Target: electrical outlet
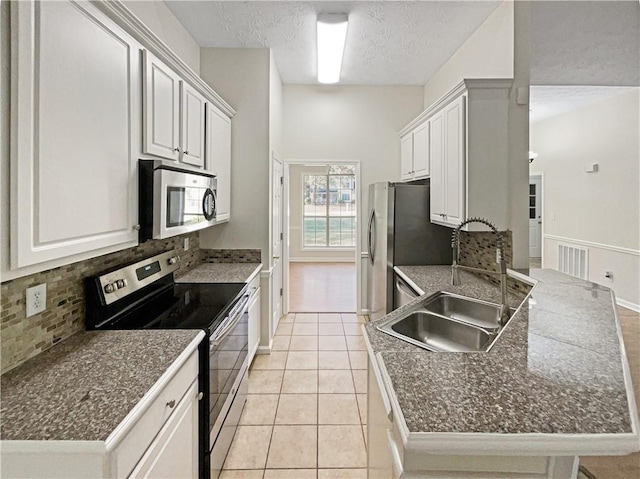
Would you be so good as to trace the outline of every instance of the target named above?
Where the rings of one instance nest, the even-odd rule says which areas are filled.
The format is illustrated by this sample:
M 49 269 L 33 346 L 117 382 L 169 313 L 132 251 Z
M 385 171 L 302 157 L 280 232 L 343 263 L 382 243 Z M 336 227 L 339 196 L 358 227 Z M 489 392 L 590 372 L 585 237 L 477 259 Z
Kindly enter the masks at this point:
M 45 283 L 26 289 L 26 317 L 29 317 L 46 310 L 46 283 Z
M 185 238 L 184 239 L 184 251 L 190 250 L 189 249 L 189 238 L 187 237 Z

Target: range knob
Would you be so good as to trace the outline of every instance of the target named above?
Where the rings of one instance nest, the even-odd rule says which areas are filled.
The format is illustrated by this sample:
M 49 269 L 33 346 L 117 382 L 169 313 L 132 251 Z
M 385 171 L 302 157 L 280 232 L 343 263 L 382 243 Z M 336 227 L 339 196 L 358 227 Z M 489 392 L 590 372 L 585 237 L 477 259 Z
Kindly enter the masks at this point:
M 173 265 L 177 263 L 179 260 L 180 259 L 179 256 L 173 256 L 168 259 L 168 263 L 169 265 Z
M 116 287 L 114 284 L 115 283 L 109 283 L 104 286 L 104 290 L 106 294 L 112 293 L 115 291 Z
M 125 288 L 123 287 L 127 286 L 127 283 L 125 279 L 120 279 L 116 281 L 116 285 L 118 289 Z

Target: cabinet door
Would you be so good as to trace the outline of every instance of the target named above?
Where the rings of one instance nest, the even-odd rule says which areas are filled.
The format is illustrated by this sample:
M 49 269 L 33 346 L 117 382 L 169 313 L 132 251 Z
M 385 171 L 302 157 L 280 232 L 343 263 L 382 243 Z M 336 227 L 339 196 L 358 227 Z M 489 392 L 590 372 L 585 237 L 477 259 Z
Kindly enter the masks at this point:
M 198 478 L 198 381 L 196 380 L 191 386 L 146 452 L 129 477 L 140 478 Z
M 144 50 L 144 68 L 143 91 L 144 105 L 143 109 L 144 115 L 144 128 L 143 149 L 145 153 L 173 160 L 178 160 L 180 156 L 179 144 L 180 112 L 180 79 L 175 73 L 149 52 Z
M 413 135 L 413 174 L 414 178 L 423 178 L 429 176 L 429 123 L 425 122 L 414 130 Z
M 458 225 L 465 217 L 465 132 L 465 98 L 463 95 L 445 108 L 445 152 L 444 169 L 445 197 L 444 201 L 446 220 L 450 225 Z
M 137 233 L 133 228 L 137 221 L 136 165 L 139 148 L 139 45 L 113 22 L 88 2 L 16 2 L 11 5 L 16 41 L 12 42 L 14 65 L 12 81 L 12 130 L 14 134 L 11 144 L 11 241 L 12 269 L 109 247 L 111 251 L 137 245 Z
M 194 166 L 205 167 L 204 149 L 205 137 L 205 99 L 195 90 L 190 86 L 181 81 L 181 133 L 182 137 L 181 146 L 182 154 L 181 161 Z
M 413 136 L 411 132 L 401 138 L 401 179 L 404 180 L 411 179 L 413 174 Z
M 206 168 L 217 176 L 217 214 L 216 218 L 217 222 L 229 220 L 230 216 L 231 188 L 231 119 L 210 103 L 206 105 Z
M 260 301 L 260 289 L 259 286 L 253 295 L 249 305 L 248 345 L 249 357 L 249 365 L 250 365 L 259 345 L 260 337 L 260 324 L 261 320 Z
M 445 157 L 444 144 L 445 123 L 444 122 L 444 112 L 441 111 L 433 116 L 429 121 L 429 145 L 431 169 L 430 194 L 430 217 L 432 222 L 443 222 L 445 213 L 444 200 L 445 183 L 444 182 L 444 161 Z

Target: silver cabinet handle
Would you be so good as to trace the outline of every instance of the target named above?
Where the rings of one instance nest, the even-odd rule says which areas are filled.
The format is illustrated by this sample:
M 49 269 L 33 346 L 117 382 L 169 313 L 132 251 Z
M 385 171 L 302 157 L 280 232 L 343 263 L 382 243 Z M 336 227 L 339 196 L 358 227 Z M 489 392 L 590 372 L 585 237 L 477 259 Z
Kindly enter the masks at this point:
M 185 150 L 184 153 L 186 155 L 188 155 L 188 151 Z
M 179 152 L 180 152 L 180 149 L 178 148 L 174 148 L 174 151 Z
M 173 408 L 175 405 L 176 401 L 174 400 L 170 400 L 170 401 L 166 403 L 166 406 L 170 408 Z
M 199 392 L 197 398 L 199 401 L 202 400 L 203 396 L 203 392 Z
M 133 230 L 139 231 L 141 228 L 140 224 L 133 225 Z

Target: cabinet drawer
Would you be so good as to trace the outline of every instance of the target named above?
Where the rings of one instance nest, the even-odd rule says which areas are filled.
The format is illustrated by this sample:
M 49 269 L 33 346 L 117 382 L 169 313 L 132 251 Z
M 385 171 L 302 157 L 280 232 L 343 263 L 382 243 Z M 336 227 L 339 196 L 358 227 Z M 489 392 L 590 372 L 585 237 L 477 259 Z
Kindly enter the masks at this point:
M 259 291 L 260 286 L 260 274 L 258 273 L 248 285 L 247 291 L 251 299 L 255 293 Z
M 133 421 L 125 435 L 116 447 L 113 453 L 112 465 L 113 477 L 122 478 L 128 477 L 131 472 L 143 455 L 166 421 L 175 410 L 178 404 L 198 375 L 198 349 L 192 354 L 160 392 L 153 398 L 140 403 L 143 409 L 138 419 Z

